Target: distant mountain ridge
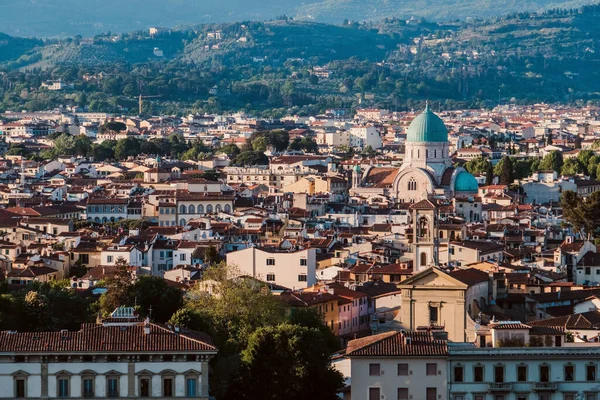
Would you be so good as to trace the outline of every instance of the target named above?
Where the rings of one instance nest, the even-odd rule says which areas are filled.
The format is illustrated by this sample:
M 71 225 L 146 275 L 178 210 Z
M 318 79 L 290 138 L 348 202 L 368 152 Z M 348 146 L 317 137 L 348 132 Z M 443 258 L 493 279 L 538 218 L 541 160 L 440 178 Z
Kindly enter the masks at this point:
M 89 36 L 110 31 L 120 33 L 157 26 L 169 27 L 207 23 L 271 19 L 284 14 L 293 17 L 331 23 L 341 23 L 344 19 L 355 20 L 378 19 L 390 17 L 424 17 L 437 21 L 501 15 L 513 12 L 536 11 L 548 8 L 569 8 L 597 2 L 589 0 L 373 0 L 225 0 L 217 1 L 177 0 L 1 0 L 0 5 L 0 26 L 2 31 L 13 36 L 41 37 L 73 36 L 78 35 Z

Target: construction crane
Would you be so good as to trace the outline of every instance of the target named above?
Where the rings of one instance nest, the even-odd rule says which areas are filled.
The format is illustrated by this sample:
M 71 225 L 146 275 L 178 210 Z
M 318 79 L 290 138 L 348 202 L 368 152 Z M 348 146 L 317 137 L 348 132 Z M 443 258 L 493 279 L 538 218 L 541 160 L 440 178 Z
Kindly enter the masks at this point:
M 162 95 L 154 95 L 142 96 L 140 93 L 139 98 L 139 115 L 143 114 L 142 113 L 143 99 L 148 98 L 155 98 L 162 97 Z

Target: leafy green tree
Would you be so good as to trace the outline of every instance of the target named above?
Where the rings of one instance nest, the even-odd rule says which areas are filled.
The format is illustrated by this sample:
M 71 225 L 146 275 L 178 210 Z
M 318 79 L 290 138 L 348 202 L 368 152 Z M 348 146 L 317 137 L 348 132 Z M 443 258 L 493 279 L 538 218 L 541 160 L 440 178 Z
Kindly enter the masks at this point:
M 588 169 L 587 169 L 590 159 L 594 156 L 594 152 L 591 150 L 581 150 L 577 156 L 577 160 L 580 164 L 581 165 L 583 170 L 581 172 L 589 173 Z
M 263 137 L 258 137 L 251 142 L 253 150 L 257 152 L 263 152 L 267 150 L 267 144 L 268 144 L 266 139 L 263 135 Z
M 91 154 L 95 161 L 103 161 L 115 158 L 114 149 L 116 146 L 117 142 L 113 140 L 103 141 L 101 144 L 93 144 L 91 150 Z
M 241 153 L 232 160 L 232 165 L 237 166 L 247 166 L 264 165 L 268 165 L 269 163 L 268 157 L 262 152 L 254 151 L 247 151 Z
M 118 160 L 122 160 L 130 156 L 135 156 L 140 154 L 140 140 L 133 138 L 125 138 L 117 141 L 117 142 L 114 148 L 114 155 Z
M 563 215 L 566 221 L 573 225 L 576 230 L 584 231 L 587 234 L 594 236 L 600 227 L 600 192 L 595 192 L 585 198 L 580 197 L 574 191 L 564 191 L 561 197 L 561 204 L 563 211 Z
M 289 149 L 298 151 L 303 150 L 307 152 L 314 153 L 318 152 L 318 146 L 315 141 L 308 137 L 304 137 L 300 138 L 296 138 L 289 146 Z
M 240 149 L 237 145 L 233 144 L 229 144 L 220 148 L 217 152 L 218 153 L 226 154 L 231 158 L 233 158 L 239 154 L 241 153 Z
M 90 138 L 84 135 L 77 135 L 73 137 L 73 154 L 77 156 L 87 156 L 91 154 L 92 146 L 92 142 Z
M 241 371 L 228 390 L 227 398 L 252 399 L 283 399 L 298 400 L 309 399 L 334 400 L 338 398 L 336 393 L 343 385 L 343 376 L 331 366 L 328 347 L 319 330 L 290 324 L 280 325 L 260 328 L 250 336 L 247 347 L 242 354 L 242 366 Z
M 214 246 L 209 246 L 205 251 L 204 255 L 204 259 L 203 261 L 212 265 L 217 264 L 222 261 L 222 257 L 219 254 L 217 250 Z
M 99 127 L 99 129 L 100 133 L 113 132 L 121 132 L 127 130 L 127 127 L 125 123 L 116 121 L 109 121 Z
M 69 276 L 72 277 L 82 278 L 87 272 L 88 270 L 87 265 L 83 264 L 80 260 L 77 260 L 69 269 Z
M 479 174 L 483 173 L 488 170 L 488 165 L 492 165 L 491 164 L 487 159 L 487 158 L 482 157 L 478 157 L 468 161 L 465 165 L 465 169 L 470 173 L 476 175 L 474 174 Z
M 115 263 L 116 269 L 113 275 L 105 279 L 107 290 L 100 298 L 99 301 L 100 310 L 103 315 L 108 315 L 117 308 L 121 306 L 134 306 L 130 302 L 130 294 L 133 288 L 133 279 L 132 275 L 128 269 L 128 264 L 126 260 L 122 258 L 118 258 Z
M 82 323 L 86 322 L 95 315 L 90 315 L 88 308 L 90 304 L 88 300 L 78 295 L 70 289 L 68 279 L 49 283 L 35 282 L 18 291 L 0 296 L 0 319 L 1 329 L 24 331 L 54 331 L 62 329 L 79 330 Z
M 589 158 L 587 166 L 587 174 L 593 179 L 597 177 L 597 173 L 598 165 L 600 165 L 600 156 L 596 155 L 593 155 L 593 156 Z
M 72 135 L 64 133 L 58 137 L 53 141 L 54 147 L 54 151 L 56 156 L 67 155 L 71 155 L 74 153 L 75 145 L 75 141 Z
M 333 331 L 327 325 L 324 321 L 323 317 L 315 308 L 295 308 L 291 310 L 288 322 L 293 325 L 297 325 L 312 329 L 317 329 L 321 334 L 327 345 L 330 354 L 340 349 L 340 339 L 334 335 Z
M 566 176 L 575 175 L 583 171 L 583 167 L 581 163 L 578 159 L 574 158 L 568 158 L 564 163 L 561 170 L 561 174 Z
M 152 319 L 158 322 L 163 323 L 167 322 L 177 310 L 183 306 L 183 301 L 182 292 L 178 289 L 169 285 L 165 279 L 157 277 L 147 276 L 141 276 L 135 282 L 129 296 L 129 304 L 137 304 L 140 309 L 140 315 L 143 316 L 151 315 Z
M 209 267 L 204 273 L 203 282 L 214 288 L 211 296 L 202 290 L 202 285 L 188 293 L 184 306 L 175 313 L 170 321 L 190 328 L 210 334 L 219 348 L 219 355 L 212 360 L 213 375 L 211 377 L 211 391 L 218 398 L 230 398 L 225 394 L 232 378 L 237 375 L 241 363 L 240 352 L 247 347 L 248 339 L 253 332 L 262 327 L 278 325 L 286 320 L 286 310 L 283 303 L 275 296 L 270 293 L 265 283 L 249 278 L 242 278 L 230 279 L 232 275 L 238 275 L 231 267 L 224 264 Z
M 552 151 L 545 156 L 540 163 L 539 168 L 541 170 L 553 170 L 559 173 L 562 169 L 563 161 L 563 157 L 561 152 L 557 151 Z

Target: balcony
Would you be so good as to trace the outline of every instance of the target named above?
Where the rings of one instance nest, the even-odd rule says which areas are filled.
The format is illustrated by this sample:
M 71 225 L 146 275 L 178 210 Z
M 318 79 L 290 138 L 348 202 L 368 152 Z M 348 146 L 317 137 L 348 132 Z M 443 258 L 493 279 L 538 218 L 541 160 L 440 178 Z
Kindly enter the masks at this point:
M 512 391 L 512 383 L 489 383 L 488 391 L 491 392 L 508 392 Z
M 535 382 L 534 385 L 533 389 L 536 391 L 543 392 L 553 392 L 557 390 L 557 383 L 547 382 Z

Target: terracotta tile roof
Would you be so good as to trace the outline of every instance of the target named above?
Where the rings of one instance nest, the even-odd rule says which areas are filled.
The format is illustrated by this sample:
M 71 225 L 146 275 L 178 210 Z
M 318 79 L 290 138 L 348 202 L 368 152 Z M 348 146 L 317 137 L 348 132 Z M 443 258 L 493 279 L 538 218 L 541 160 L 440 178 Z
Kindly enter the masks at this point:
M 568 330 L 583 329 L 596 329 L 600 330 L 600 311 L 590 311 L 588 312 L 563 316 L 530 322 L 531 327 L 561 327 Z
M 490 329 L 501 330 L 509 330 L 522 329 L 520 330 L 527 329 L 527 330 L 531 329 L 531 326 L 524 324 L 519 321 L 501 321 L 503 322 L 493 323 L 488 325 Z
M 488 282 L 490 278 L 489 279 L 489 274 L 483 271 L 473 268 L 466 269 L 461 269 L 453 271 L 450 275 L 455 278 L 464 283 L 470 286 L 483 282 Z
M 447 341 L 435 339 L 429 332 L 406 332 L 406 334 L 392 331 L 350 341 L 347 346 L 346 356 L 350 357 L 397 356 L 405 356 L 444 357 L 448 355 L 448 350 Z
M 584 244 L 586 242 L 582 241 L 574 241 L 568 244 L 566 240 L 560 246 L 561 251 L 566 252 L 578 252 Z
M 424 199 L 410 206 L 410 209 L 436 209 L 436 206 L 429 200 L 428 199 Z
M 161 352 L 165 351 L 178 352 L 216 352 L 216 347 L 211 344 L 209 338 L 198 332 L 182 332 L 178 334 L 166 328 L 156 324 L 150 324 L 150 334 L 145 334 L 143 323 L 131 326 L 111 326 L 93 325 L 76 332 L 34 332 L 12 333 L 4 332 L 0 333 L 0 351 L 10 353 L 44 353 L 67 352 L 85 353 L 106 352 Z M 204 336 L 204 340 L 199 339 Z
M 310 291 L 296 292 L 288 291 L 280 294 L 279 298 L 287 304 L 293 307 L 308 307 L 316 304 L 320 304 L 339 299 L 336 295 L 326 292 L 318 291 L 320 292 L 308 292 Z
M 390 168 L 374 167 L 369 170 L 368 174 L 365 178 L 364 182 L 365 186 L 379 188 L 391 187 L 395 179 L 396 175 L 398 171 L 398 168 Z

